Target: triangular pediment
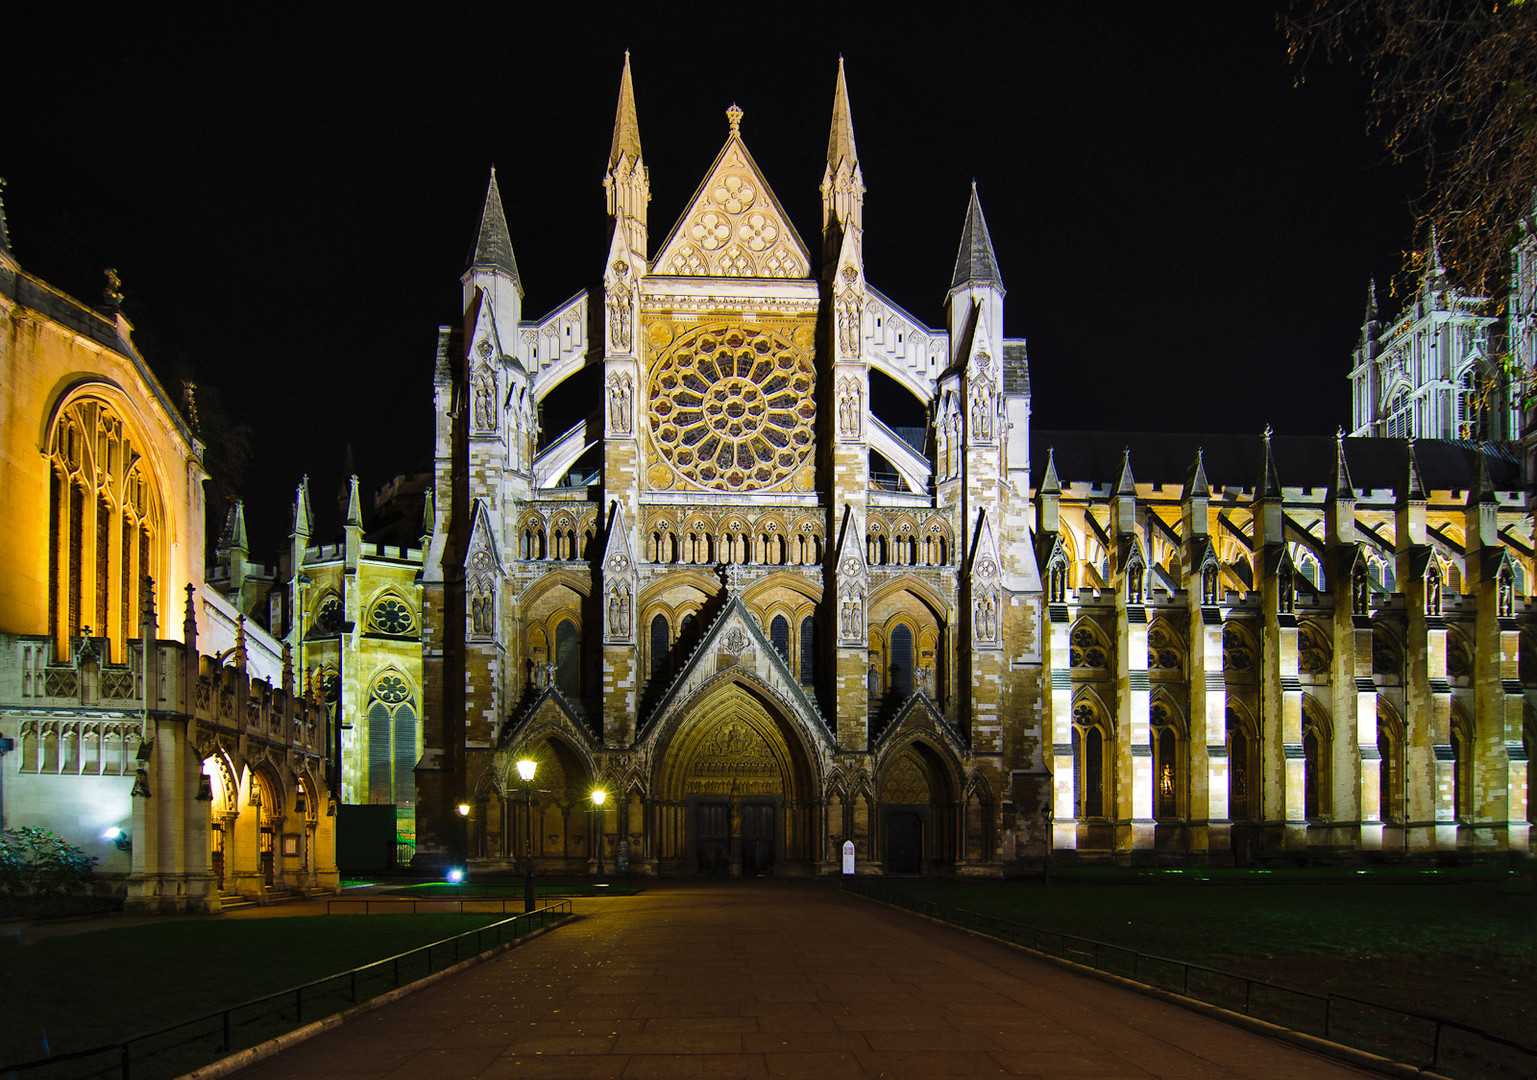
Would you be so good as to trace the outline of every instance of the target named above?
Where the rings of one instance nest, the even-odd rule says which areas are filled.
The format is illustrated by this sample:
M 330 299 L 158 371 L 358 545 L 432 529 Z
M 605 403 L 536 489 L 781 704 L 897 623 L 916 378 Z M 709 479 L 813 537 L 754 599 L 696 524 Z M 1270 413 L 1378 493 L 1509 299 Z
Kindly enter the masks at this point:
M 668 235 L 651 267 L 655 274 L 695 277 L 759 278 L 806 278 L 810 276 L 810 255 L 737 131 L 732 132 L 676 225 Z
M 800 684 L 784 658 L 775 650 L 763 628 L 739 596 L 733 594 L 718 616 L 704 632 L 698 645 L 653 710 L 642 722 L 642 735 L 659 730 L 705 685 L 723 677 L 737 676 L 769 692 L 824 740 L 833 738 L 811 695 Z

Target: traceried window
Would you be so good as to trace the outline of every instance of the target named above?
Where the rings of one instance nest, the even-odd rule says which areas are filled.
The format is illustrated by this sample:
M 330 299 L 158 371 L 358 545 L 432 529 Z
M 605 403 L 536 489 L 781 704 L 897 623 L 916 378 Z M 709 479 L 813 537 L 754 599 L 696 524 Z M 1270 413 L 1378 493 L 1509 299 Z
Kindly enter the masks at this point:
M 814 617 L 809 615 L 802 619 L 800 627 L 800 650 L 799 681 L 804 686 L 814 685 L 816 665 L 816 625 Z
M 1411 433 L 1412 419 L 1412 410 L 1407 390 L 1401 390 L 1392 400 L 1387 408 L 1384 426 L 1384 433 L 1387 437 L 1398 438 L 1406 437 Z
M 401 637 L 411 635 L 415 628 L 415 617 L 410 607 L 400 598 L 393 596 L 386 596 L 373 605 L 369 614 L 367 625 L 370 632 L 392 636 Z
M 163 580 L 166 540 L 161 497 L 137 433 L 113 407 L 100 399 L 80 397 L 61 407 L 49 437 L 50 472 L 49 533 L 49 631 L 63 653 L 63 639 L 87 632 L 109 641 L 109 657 L 122 661 L 126 639 L 137 636 L 146 578 Z
M 332 591 L 321 598 L 315 610 L 314 629 L 315 633 L 322 636 L 336 635 L 342 632 L 344 620 L 344 608 L 341 598 Z
M 648 472 L 652 485 L 666 489 L 679 485 L 722 491 L 749 491 L 779 486 L 799 470 L 813 446 L 816 409 L 813 393 L 815 378 L 810 351 L 765 327 L 713 324 L 686 330 L 664 348 L 653 368 L 648 395 L 650 429 L 663 461 Z
M 399 672 L 387 671 L 376 678 L 370 692 L 370 702 L 366 715 L 367 730 L 365 734 L 367 791 L 368 803 L 407 806 L 415 803 L 414 769 L 418 756 L 419 721 L 413 703 L 411 686 Z
M 776 615 L 770 625 L 770 641 L 775 650 L 788 662 L 789 658 L 789 622 L 783 615 Z
M 891 685 L 897 697 L 906 699 L 913 691 L 914 641 L 912 629 L 904 623 L 899 623 L 892 629 L 890 637 L 890 663 Z
M 670 630 L 666 616 L 659 613 L 652 620 L 650 626 L 650 677 L 653 681 L 665 678 L 668 674 L 670 662 Z

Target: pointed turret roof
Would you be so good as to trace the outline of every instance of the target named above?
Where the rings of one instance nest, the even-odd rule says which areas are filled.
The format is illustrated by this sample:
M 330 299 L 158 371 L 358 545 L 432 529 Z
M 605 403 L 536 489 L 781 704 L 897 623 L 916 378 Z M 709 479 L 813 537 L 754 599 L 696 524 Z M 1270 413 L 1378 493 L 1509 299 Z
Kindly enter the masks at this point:
M 847 160 L 851 166 L 858 163 L 845 77 L 843 56 L 839 58 L 827 159 L 829 170 L 835 172 L 842 161 Z
M 1118 496 L 1136 496 L 1135 482 L 1130 463 L 1130 451 L 1129 446 L 1124 449 L 1122 468 L 1114 494 Z
M 15 262 L 14 254 L 11 249 L 4 206 L 3 195 L 6 180 L 0 177 L 0 258 L 13 263 Z
M 1261 498 L 1278 498 L 1282 495 L 1271 446 L 1272 428 L 1267 424 L 1263 434 L 1263 443 L 1261 473 L 1258 484 L 1257 496 Z
M 1333 499 L 1353 499 L 1355 495 L 1351 478 L 1345 456 L 1343 428 L 1337 428 L 1336 435 L 1335 468 L 1330 494 Z
M 217 547 L 218 551 L 232 551 L 249 552 L 242 500 L 236 499 L 228 512 L 225 524 L 218 541 Z
M 1204 449 L 1198 447 L 1196 458 L 1188 474 L 1182 495 L 1186 500 L 1193 497 L 1202 498 L 1210 498 L 1210 489 L 1208 479 L 1204 467 Z
M 522 291 L 521 280 L 515 258 L 494 167 L 490 171 L 490 178 L 475 247 L 469 262 L 468 270 L 487 269 L 504 273 Z
M 306 474 L 301 480 L 296 492 L 291 528 L 293 534 L 301 534 L 307 536 L 311 533 L 313 526 L 313 518 L 310 510 L 308 486 L 308 478 Z
M 951 293 L 965 286 L 983 284 L 994 286 L 1000 290 L 1004 288 L 991 239 L 980 204 L 975 182 L 973 182 L 967 212 L 951 286 Z
M 1402 487 L 1401 501 L 1426 501 L 1425 487 L 1418 464 L 1415 438 L 1411 436 L 1405 442 L 1405 476 Z
M 361 526 L 361 508 L 358 476 L 353 472 L 349 477 L 348 490 L 348 495 L 344 525 L 349 526 Z
M 1054 458 L 1054 446 L 1048 448 L 1048 459 L 1043 477 L 1038 490 L 1038 494 L 1049 495 L 1060 495 L 1060 482 Z
M 628 155 L 632 161 L 638 161 L 642 155 L 630 65 L 630 53 L 626 49 L 609 160 L 610 167 L 617 165 L 622 156 Z

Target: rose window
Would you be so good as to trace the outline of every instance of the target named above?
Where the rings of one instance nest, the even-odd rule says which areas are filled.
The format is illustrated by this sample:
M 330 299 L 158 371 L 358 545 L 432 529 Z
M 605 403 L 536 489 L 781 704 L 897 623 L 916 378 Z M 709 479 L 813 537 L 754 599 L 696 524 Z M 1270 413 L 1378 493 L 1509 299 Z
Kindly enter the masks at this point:
M 812 445 L 815 414 L 812 361 L 772 331 L 757 327 L 704 327 L 684 333 L 657 362 L 651 374 L 649 398 L 650 426 L 661 454 L 681 477 L 712 490 L 738 491 L 769 487 L 789 477 L 804 461 Z

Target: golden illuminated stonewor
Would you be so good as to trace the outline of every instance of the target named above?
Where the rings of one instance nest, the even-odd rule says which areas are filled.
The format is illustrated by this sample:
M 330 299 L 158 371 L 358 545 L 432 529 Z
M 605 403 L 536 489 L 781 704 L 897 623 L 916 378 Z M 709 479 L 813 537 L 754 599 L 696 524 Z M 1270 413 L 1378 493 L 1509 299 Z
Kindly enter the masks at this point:
M 661 461 L 651 472 L 654 486 L 674 487 L 674 477 L 704 488 L 732 492 L 771 488 L 789 479 L 806 460 L 814 440 L 814 377 L 810 351 L 770 328 L 759 325 L 712 324 L 683 331 L 661 354 L 651 369 L 648 399 L 651 432 Z

